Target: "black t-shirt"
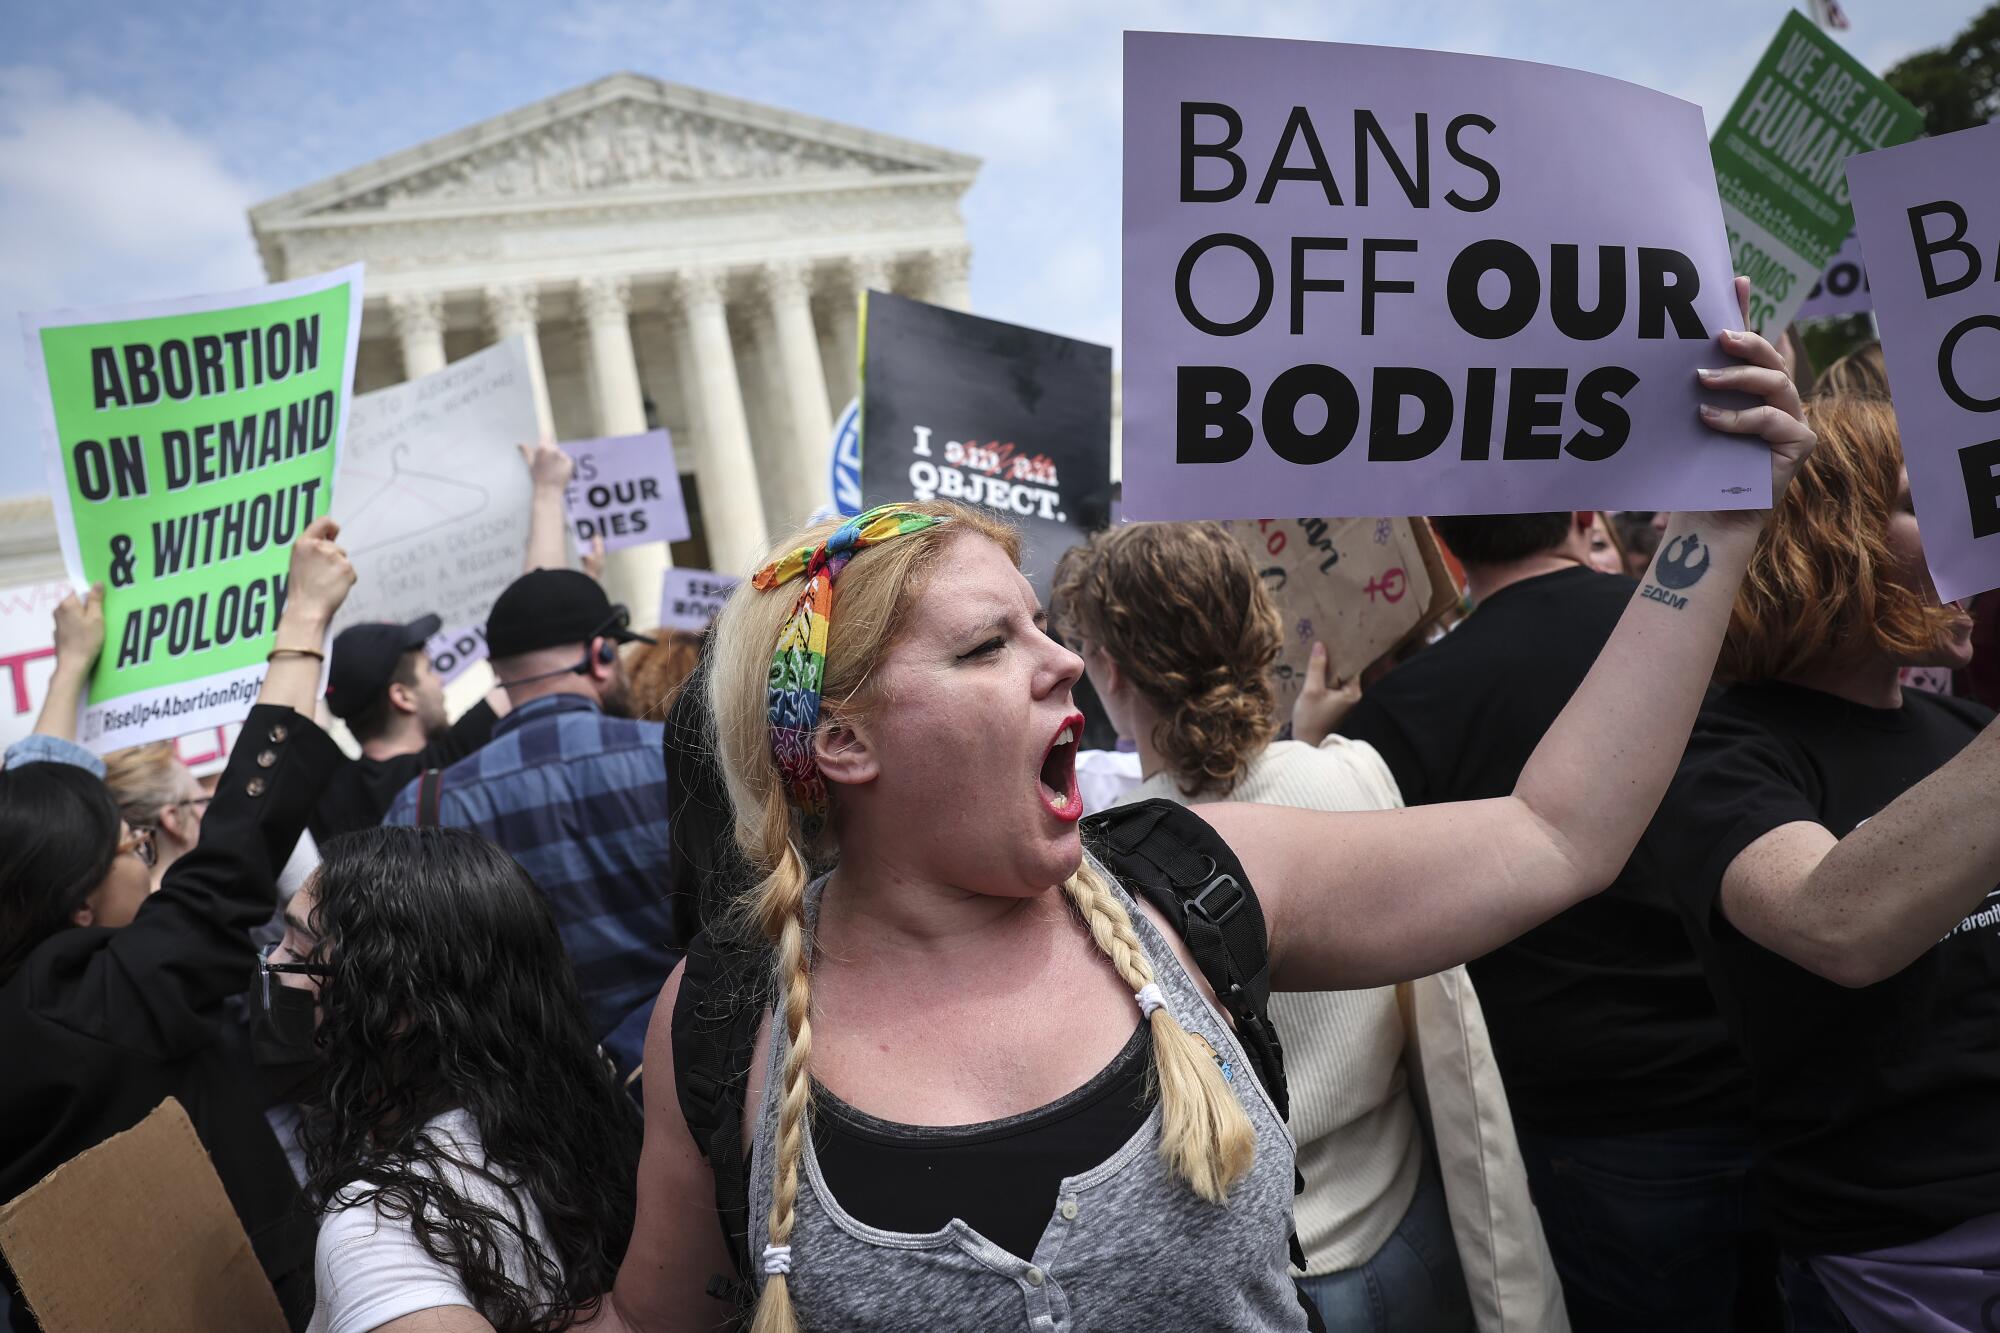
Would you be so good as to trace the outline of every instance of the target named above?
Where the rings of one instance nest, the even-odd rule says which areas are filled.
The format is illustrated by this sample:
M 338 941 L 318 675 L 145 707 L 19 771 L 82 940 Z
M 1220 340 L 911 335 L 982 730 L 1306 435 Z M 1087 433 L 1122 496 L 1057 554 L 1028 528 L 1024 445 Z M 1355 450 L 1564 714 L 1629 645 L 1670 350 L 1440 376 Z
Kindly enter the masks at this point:
M 1746 939 L 1725 920 L 1718 901 L 1723 873 L 1745 847 L 1785 823 L 1814 822 L 1843 837 L 1956 755 L 1994 715 L 1981 705 L 1907 689 L 1901 709 L 1869 709 L 1818 691 L 1775 684 L 1727 689 L 1707 707 L 1667 800 L 1647 837 L 1647 847 L 1681 895 L 1724 1014 L 1751 1058 L 1757 1127 L 1772 1215 L 1783 1243 L 1807 1253 L 1844 1253 L 1919 1240 L 2000 1209 L 2000 889 L 1928 952 L 1890 979 L 1859 989 L 1843 988 Z
M 1470 965 L 1514 1115 L 1526 1127 L 1557 1133 L 1603 1135 L 1742 1122 L 1748 1113 L 1748 1074 L 1727 1035 L 1671 896 L 1631 875 Z M 1410 805 L 1507 796 L 1533 751 L 1591 668 L 1637 588 L 1634 580 L 1575 567 L 1515 583 L 1490 596 L 1459 628 L 1396 669 L 1365 695 L 1339 730 L 1380 750 Z
M 379 825 L 398 794 L 429 767 L 445 768 L 488 743 L 498 718 L 491 706 L 482 700 L 469 710 L 440 737 L 420 751 L 380 759 L 360 758 L 349 761 L 329 780 L 307 826 L 316 842 L 323 843 L 333 836 Z

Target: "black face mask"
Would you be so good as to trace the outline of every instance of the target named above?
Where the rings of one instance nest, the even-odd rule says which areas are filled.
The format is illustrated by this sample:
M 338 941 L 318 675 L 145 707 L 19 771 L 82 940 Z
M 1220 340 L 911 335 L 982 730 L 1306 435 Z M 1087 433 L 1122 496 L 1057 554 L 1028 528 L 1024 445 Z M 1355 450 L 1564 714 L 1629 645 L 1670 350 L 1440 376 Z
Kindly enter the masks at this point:
M 275 977 L 270 981 L 268 1009 L 264 1003 L 264 988 L 260 979 L 247 994 L 252 1054 L 271 1102 L 299 1100 L 317 1075 L 318 1054 L 314 1042 L 317 997 L 312 990 L 280 984 Z

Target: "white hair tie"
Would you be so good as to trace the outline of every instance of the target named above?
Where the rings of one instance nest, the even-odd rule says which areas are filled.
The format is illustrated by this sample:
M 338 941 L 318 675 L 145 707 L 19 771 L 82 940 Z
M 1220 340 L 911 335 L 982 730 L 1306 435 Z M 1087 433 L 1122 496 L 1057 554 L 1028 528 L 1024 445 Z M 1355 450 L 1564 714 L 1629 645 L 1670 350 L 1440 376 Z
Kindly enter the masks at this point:
M 762 1252 L 762 1270 L 765 1275 L 783 1275 L 791 1272 L 791 1246 L 787 1245 L 766 1245 Z
M 1167 1009 L 1171 1015 L 1167 1000 L 1160 988 L 1157 984 L 1149 982 L 1134 994 L 1143 1018 L 1149 1018 L 1156 1010 Z

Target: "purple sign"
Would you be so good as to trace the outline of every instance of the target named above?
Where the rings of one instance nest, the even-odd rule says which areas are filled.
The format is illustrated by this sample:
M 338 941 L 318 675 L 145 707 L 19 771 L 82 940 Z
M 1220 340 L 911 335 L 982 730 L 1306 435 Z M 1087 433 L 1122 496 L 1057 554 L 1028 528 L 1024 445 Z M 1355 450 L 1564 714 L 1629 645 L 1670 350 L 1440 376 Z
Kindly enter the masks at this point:
M 1697 367 L 1718 365 L 1717 331 L 1740 326 L 1711 158 L 1699 107 L 1631 84 L 1556 67 L 1444 53 L 1293 41 L 1133 32 L 1125 34 L 1123 511 L 1140 519 L 1758 507 L 1769 504 L 1769 457 L 1758 443 L 1712 434 L 1698 422 Z
M 740 581 L 734 576 L 694 568 L 672 567 L 664 572 L 659 622 L 661 628 L 683 630 L 699 633 L 705 630 Z
M 479 662 L 487 659 L 489 652 L 483 623 L 455 629 L 442 630 L 425 642 L 425 650 L 434 671 L 442 683 L 449 684 Z
M 1850 233 L 1794 316 L 1797 321 L 1864 313 L 1872 308 L 1867 275 L 1857 234 Z
M 1940 598 L 1952 601 L 2000 586 L 2000 122 L 1850 158 L 1846 167 L 1870 279 L 1914 504 L 1921 519 L 1926 559 Z
M 669 432 L 662 429 L 638 435 L 564 443 L 559 446 L 577 462 L 565 499 L 578 545 L 587 547 L 594 536 L 602 536 L 607 552 L 660 541 L 683 541 L 691 535 Z

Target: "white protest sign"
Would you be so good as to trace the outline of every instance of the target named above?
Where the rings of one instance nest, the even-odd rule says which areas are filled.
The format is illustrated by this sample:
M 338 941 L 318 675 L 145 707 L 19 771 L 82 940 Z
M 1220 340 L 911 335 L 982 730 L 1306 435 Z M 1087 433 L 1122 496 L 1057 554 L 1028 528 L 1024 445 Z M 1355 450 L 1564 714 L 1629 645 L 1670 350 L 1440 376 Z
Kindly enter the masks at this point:
M 71 590 L 65 581 L 51 581 L 0 589 L 0 749 L 32 732 L 55 665 L 53 610 Z
M 242 730 L 242 723 L 230 723 L 223 726 L 209 728 L 177 738 L 174 742 L 176 755 L 197 778 L 220 773 L 226 766 L 230 754 Z
M 576 461 L 575 471 L 564 498 L 579 548 L 587 550 L 593 538 L 602 537 L 606 552 L 657 542 L 685 541 L 691 534 L 670 435 L 664 428 L 637 435 L 563 443 L 559 447 Z
M 51 581 L 0 589 L 0 750 L 29 734 L 37 721 L 55 665 L 53 612 L 71 587 L 64 581 Z M 175 739 L 176 754 L 198 777 L 222 770 L 241 723 L 231 723 L 202 729 Z
M 364 622 L 406 622 L 434 612 L 448 625 L 483 624 L 494 598 L 521 572 L 527 542 L 531 483 L 516 446 L 537 437 L 538 421 L 526 346 L 518 335 L 463 359 L 429 376 L 355 398 L 332 510 L 359 577 L 334 627 Z
M 707 570 L 675 567 L 665 571 L 659 619 L 661 628 L 683 630 L 699 633 L 705 631 L 740 580 L 736 577 Z

